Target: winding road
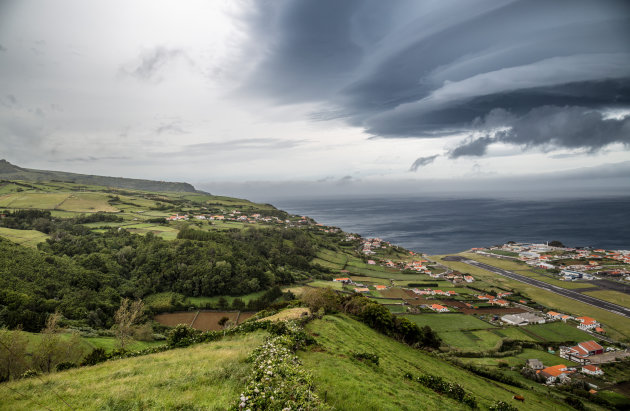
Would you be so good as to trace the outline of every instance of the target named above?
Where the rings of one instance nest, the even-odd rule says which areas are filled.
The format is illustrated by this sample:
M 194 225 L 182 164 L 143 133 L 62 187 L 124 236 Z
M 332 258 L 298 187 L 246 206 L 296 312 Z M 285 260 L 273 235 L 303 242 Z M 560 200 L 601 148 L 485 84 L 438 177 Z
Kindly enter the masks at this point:
M 630 318 L 630 309 L 619 305 L 598 299 L 572 290 L 559 287 L 506 270 L 460 256 L 448 256 L 443 259 L 446 261 L 456 261 L 465 263 L 527 284 L 582 302 L 608 311 L 615 314 Z

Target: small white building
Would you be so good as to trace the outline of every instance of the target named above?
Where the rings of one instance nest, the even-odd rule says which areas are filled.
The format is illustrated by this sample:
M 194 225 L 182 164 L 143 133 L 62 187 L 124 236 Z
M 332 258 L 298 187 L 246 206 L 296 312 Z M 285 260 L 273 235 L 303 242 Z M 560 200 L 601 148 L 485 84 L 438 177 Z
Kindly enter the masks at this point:
M 600 376 L 604 374 L 603 370 L 599 367 L 595 365 L 586 365 L 581 368 L 582 373 L 594 376 Z

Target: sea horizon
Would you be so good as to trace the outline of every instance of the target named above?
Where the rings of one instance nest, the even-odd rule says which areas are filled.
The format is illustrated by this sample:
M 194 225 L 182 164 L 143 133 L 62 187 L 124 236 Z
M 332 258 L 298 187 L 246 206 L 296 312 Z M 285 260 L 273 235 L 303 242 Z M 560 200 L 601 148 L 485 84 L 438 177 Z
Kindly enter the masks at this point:
M 465 198 L 397 196 L 388 198 L 355 197 L 319 198 L 279 198 L 270 202 L 275 206 L 293 214 L 305 215 L 325 225 L 338 227 L 347 232 L 357 233 L 365 237 L 378 237 L 411 250 L 433 255 L 461 252 L 474 247 L 483 247 L 502 244 L 508 241 L 540 243 L 557 240 L 570 247 L 589 247 L 611 249 L 630 249 L 630 220 L 627 215 L 630 208 L 630 196 L 609 196 L 601 198 L 583 198 L 540 200 Z

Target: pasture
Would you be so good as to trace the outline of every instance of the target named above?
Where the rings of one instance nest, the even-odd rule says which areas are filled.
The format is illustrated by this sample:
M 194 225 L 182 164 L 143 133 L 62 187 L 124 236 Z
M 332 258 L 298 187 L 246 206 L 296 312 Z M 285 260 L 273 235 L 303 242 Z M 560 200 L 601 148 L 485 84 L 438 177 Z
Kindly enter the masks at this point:
M 485 329 L 496 328 L 493 325 L 479 319 L 474 316 L 452 313 L 429 313 L 425 314 L 409 314 L 404 316 L 421 327 L 427 325 L 437 332 L 439 333 L 443 332 L 465 330 Z
M 35 230 L 19 230 L 1 227 L 0 228 L 0 236 L 18 244 L 30 247 L 36 247 L 38 243 L 44 242 L 49 237 L 48 235 Z

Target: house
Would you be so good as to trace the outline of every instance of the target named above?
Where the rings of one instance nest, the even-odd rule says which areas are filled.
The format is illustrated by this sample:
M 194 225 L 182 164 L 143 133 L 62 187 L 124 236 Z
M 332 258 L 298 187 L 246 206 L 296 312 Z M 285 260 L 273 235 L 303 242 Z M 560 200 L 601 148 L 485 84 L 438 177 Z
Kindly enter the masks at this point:
M 432 304 L 429 308 L 437 312 L 448 312 L 449 310 L 448 308 L 438 304 Z
M 536 370 L 542 370 L 544 367 L 543 362 L 537 359 L 527 359 L 526 362 L 526 366 L 531 369 Z
M 567 376 L 570 372 L 565 365 L 561 364 L 558 365 L 544 368 L 536 373 L 542 376 L 547 384 L 556 382 L 558 380 L 562 381 L 567 379 Z
M 578 328 L 584 330 L 589 330 L 597 328 L 600 324 L 594 319 L 590 317 L 582 316 L 584 317 L 578 317 L 576 318 L 581 324 L 578 325 Z
M 602 334 L 605 334 L 606 332 L 603 328 L 599 327 L 596 327 L 595 330 L 595 332 Z
M 347 277 L 342 277 L 344 278 L 336 278 L 332 280 L 335 282 L 351 282 L 351 279 Z
M 383 285 L 375 285 L 375 289 L 378 290 L 386 290 L 387 288 L 387 286 Z
M 551 319 L 552 319 L 556 320 L 561 319 L 562 315 L 563 314 L 553 311 L 549 311 L 545 314 Z
M 376 265 L 376 262 L 373 260 L 369 260 L 368 259 L 367 264 L 372 265 Z
M 588 341 L 579 343 L 575 346 L 571 347 L 560 347 L 560 357 L 582 364 L 586 364 L 590 363 L 589 356 L 603 353 L 603 347 L 594 341 Z
M 501 299 L 494 299 L 489 301 L 489 303 L 493 305 L 497 305 L 503 307 L 507 307 L 509 304 L 509 302 L 505 300 Z
M 474 282 L 474 277 L 473 277 L 469 275 L 466 275 L 463 277 L 466 282 L 470 283 Z
M 370 289 L 362 287 L 356 287 L 358 288 L 354 288 L 354 292 L 359 293 L 368 293 Z
M 604 374 L 603 370 L 599 367 L 595 365 L 586 365 L 581 368 L 582 373 L 595 376 L 600 376 Z

